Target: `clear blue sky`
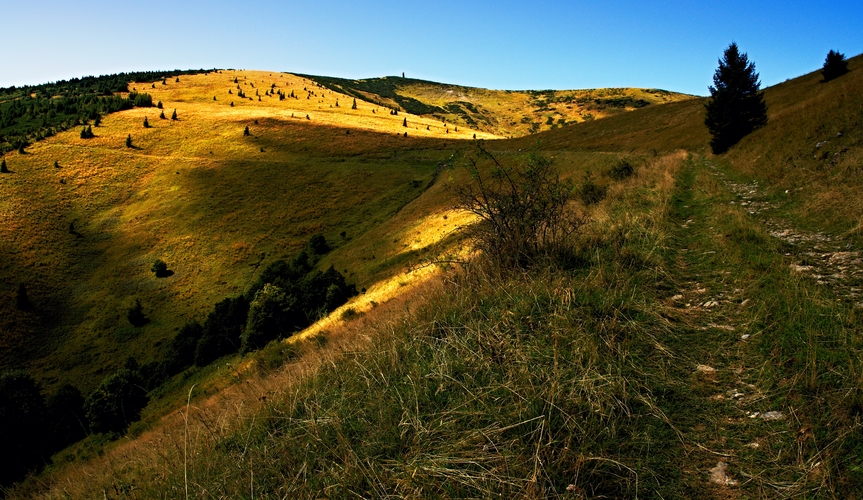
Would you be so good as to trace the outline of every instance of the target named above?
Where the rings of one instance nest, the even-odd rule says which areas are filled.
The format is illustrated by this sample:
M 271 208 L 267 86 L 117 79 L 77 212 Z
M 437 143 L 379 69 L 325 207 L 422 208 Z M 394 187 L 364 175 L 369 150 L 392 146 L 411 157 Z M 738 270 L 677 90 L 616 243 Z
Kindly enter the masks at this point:
M 342 0 L 293 1 L 240 0 L 207 2 L 202 1 L 98 2 L 88 0 L 29 2 L 4 1 L 0 6 L 2 45 L 0 52 L 0 86 L 34 84 L 80 76 L 105 74 L 123 71 L 204 68 L 245 68 L 357 78 L 398 74 L 443 82 L 499 89 L 557 89 L 634 86 L 653 87 L 705 96 L 719 57 L 732 40 L 754 61 L 765 87 L 819 68 L 828 50 L 836 49 L 850 57 L 863 52 L 863 1 L 726 1 L 722 2 L 646 1 L 591 2 L 554 0 L 532 2 L 451 0 L 419 3 L 411 0 L 366 2 Z

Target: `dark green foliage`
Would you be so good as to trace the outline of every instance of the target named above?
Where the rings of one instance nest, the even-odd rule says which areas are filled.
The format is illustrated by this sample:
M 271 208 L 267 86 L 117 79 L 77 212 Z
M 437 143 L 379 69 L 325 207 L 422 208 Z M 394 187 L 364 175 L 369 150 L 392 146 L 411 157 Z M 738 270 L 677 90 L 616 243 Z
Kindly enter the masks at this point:
M 247 321 L 249 301 L 243 296 L 232 298 L 226 298 L 215 305 L 214 309 L 208 316 L 203 325 L 203 333 L 196 346 L 194 363 L 198 366 L 206 366 L 217 358 L 239 351 L 241 343 L 240 338 Z
M 176 109 L 174 109 L 171 116 L 171 120 L 178 120 L 177 112 Z
M 184 369 L 194 364 L 196 348 L 200 339 L 203 335 L 203 327 L 196 321 L 190 321 L 184 325 L 173 339 L 169 345 L 167 360 L 169 373 L 172 374 L 178 373 Z
M 145 128 L 149 128 L 150 126 L 147 117 L 145 117 L 143 121 L 143 127 Z
M 80 391 L 75 387 L 69 384 L 64 384 L 48 397 L 46 402 L 48 419 L 51 423 L 52 444 L 54 448 L 59 449 L 79 440 L 86 436 L 88 427 L 84 410 L 84 399 Z
M 622 180 L 629 177 L 633 175 L 635 171 L 633 166 L 628 159 L 618 159 L 615 163 L 611 168 L 608 173 L 609 177 L 616 180 Z
M 35 380 L 23 370 L 0 373 L 0 448 L 0 485 L 6 485 L 23 478 L 28 471 L 38 468 L 43 462 L 41 458 L 45 444 L 46 430 L 44 426 L 45 406 L 40 390 Z
M 581 184 L 578 188 L 577 192 L 580 199 L 584 205 L 590 205 L 597 204 L 605 198 L 607 193 L 607 186 L 600 185 L 596 183 L 592 174 L 588 171 L 585 175 Z
M 384 98 L 397 102 L 401 108 L 410 113 L 420 115 L 446 112 L 441 108 L 436 106 L 430 106 L 416 99 L 404 96 L 397 93 L 399 87 L 419 83 L 429 83 L 422 80 L 399 78 L 378 78 L 359 80 L 353 80 L 330 77 L 325 77 L 306 75 L 298 75 L 312 80 L 326 88 L 338 92 L 346 94 L 356 99 L 369 101 L 368 93 L 376 94 Z M 383 106 L 384 102 L 377 102 L 378 105 Z
M 87 126 L 82 128 L 80 135 L 81 140 L 82 139 L 87 139 L 94 138 L 95 134 L 93 133 L 92 128 L 91 126 Z
M 163 109 L 163 105 L 161 101 L 158 101 L 157 106 L 158 109 Z
M 96 433 L 115 432 L 123 433 L 130 424 L 138 420 L 142 410 L 146 405 L 149 399 L 143 386 L 143 382 L 138 371 L 123 367 L 103 380 L 101 384 L 86 400 L 84 406 L 85 412 L 91 431 Z
M 137 327 L 141 327 L 148 323 L 149 319 L 144 315 L 142 305 L 139 299 L 136 298 L 134 303 L 132 307 L 127 310 L 127 319 L 132 326 Z
M 33 86 L 0 88 L 0 153 L 15 149 L 21 141 L 49 136 L 58 131 L 66 130 L 87 120 L 94 120 L 94 125 L 99 126 L 99 116 L 130 108 L 136 105 L 147 106 L 147 98 L 135 93 L 123 97 L 114 93 L 129 91 L 128 81 L 146 82 L 158 79 L 165 72 L 136 72 L 95 77 L 91 76 Z M 170 74 L 195 74 L 204 70 L 175 71 Z
M 725 51 L 713 78 L 714 86 L 709 87 L 712 99 L 706 104 L 705 124 L 712 135 L 711 148 L 716 155 L 726 151 L 746 135 L 767 124 L 767 108 L 763 98 L 763 93 L 759 91 L 760 83 L 753 63 L 749 62 L 746 54 L 741 54 L 736 44 L 732 43 Z
M 262 272 L 260 277 L 247 294 L 253 301 L 255 311 L 250 313 L 247 329 L 252 328 L 247 334 L 244 340 L 245 351 L 261 348 L 269 341 L 289 336 L 298 330 L 304 328 L 324 315 L 345 303 L 351 297 L 357 294 L 356 287 L 346 283 L 344 276 L 331 267 L 324 272 L 314 270 L 309 254 L 302 252 L 289 263 L 282 260 L 274 261 Z M 325 240 L 314 239 L 325 244 Z
M 153 107 L 152 97 L 148 94 L 144 93 L 140 94 L 132 91 L 129 95 L 129 99 L 135 107 Z
M 316 234 L 311 237 L 308 243 L 308 247 L 311 252 L 316 255 L 323 255 L 331 251 L 331 249 L 327 242 L 325 237 L 320 234 Z
M 129 134 L 126 139 L 125 142 L 125 146 L 128 148 L 132 148 L 133 146 L 131 135 Z
M 407 122 L 406 118 L 404 118 L 403 123 L 403 127 L 407 127 L 408 125 L 407 126 Z
M 161 110 L 159 117 L 159 118 L 164 120 L 165 118 L 166 120 L 166 117 L 163 110 L 162 112 Z
M 25 142 L 20 142 L 18 145 L 17 150 L 18 154 L 20 154 L 22 155 L 26 153 L 25 150 L 27 143 Z
M 355 99 L 354 97 L 353 102 L 351 109 L 357 109 L 357 105 L 356 98 Z
M 250 131 L 248 126 L 247 125 L 244 129 L 243 134 L 244 136 L 248 136 L 250 135 Z
M 832 80 L 841 76 L 848 72 L 847 63 L 845 59 L 845 55 L 836 51 L 830 50 L 826 57 L 822 70 L 823 82 L 826 82 Z
M 16 308 L 20 310 L 28 310 L 32 308 L 32 304 L 29 299 L 26 289 L 25 284 L 21 283 L 18 288 L 16 294 Z
M 157 259 L 151 267 L 151 271 L 159 278 L 166 277 L 173 275 L 173 272 L 169 270 L 167 265 L 162 259 Z
M 299 308 L 297 299 L 292 295 L 287 294 L 280 288 L 267 282 L 256 294 L 253 301 L 251 302 L 247 324 L 241 338 L 241 352 L 245 353 L 263 348 L 271 341 L 289 336 L 303 323 L 304 317 L 302 312 Z
M 93 122 L 93 126 L 100 126 L 101 122 L 101 114 L 97 113 L 95 113 L 94 121 Z
M 9 173 L 9 172 L 5 158 L 4 157 L 1 161 L 0 159 L 0 173 Z

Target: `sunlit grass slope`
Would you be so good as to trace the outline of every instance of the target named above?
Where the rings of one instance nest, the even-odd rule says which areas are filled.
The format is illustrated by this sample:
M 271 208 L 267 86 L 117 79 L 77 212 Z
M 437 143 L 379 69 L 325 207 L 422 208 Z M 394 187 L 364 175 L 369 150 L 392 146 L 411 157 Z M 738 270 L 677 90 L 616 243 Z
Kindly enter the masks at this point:
M 615 115 L 657 104 L 691 100 L 694 96 L 657 89 L 611 88 L 576 90 L 540 90 L 532 91 L 494 90 L 438 83 L 415 79 L 395 77 L 355 80 L 326 77 L 309 77 L 329 87 L 376 103 L 438 119 L 442 123 L 448 123 L 463 127 L 469 127 L 507 137 L 516 137 Z
M 386 220 L 427 188 L 441 161 L 449 157 L 457 139 L 494 136 L 465 129 L 448 131 L 436 121 L 405 114 L 394 117 L 363 102 L 351 110 L 352 100 L 287 74 L 222 70 L 163 83 L 130 85 L 162 102 L 166 119 L 157 108 L 138 108 L 104 117 L 93 139 L 81 139 L 76 129 L 30 146 L 25 154 L 10 153 L 5 157 L 11 173 L 0 176 L 0 251 L 4 256 L 0 271 L 0 322 L 3 366 L 28 366 L 48 388 L 59 382 L 72 382 L 86 393 L 130 354 L 143 362 L 188 319 L 201 319 L 217 300 L 244 291 L 260 265 L 296 254 L 311 234 L 322 233 L 336 248 L 345 245 Z M 363 288 L 390 270 L 384 267 L 360 268 L 347 261 L 348 278 Z M 124 313 L 137 297 L 151 321 L 142 328 L 132 328 Z M 386 238 L 351 246 L 358 257 L 372 262 Z M 15 310 L 14 294 L 22 282 L 35 308 L 30 311 Z M 163 259 L 176 274 L 159 280 L 149 270 L 155 259 Z M 263 95 L 272 88 L 300 99 Z M 125 147 L 126 136 L 131 136 L 133 148 Z M 238 87 L 251 99 L 237 97 Z

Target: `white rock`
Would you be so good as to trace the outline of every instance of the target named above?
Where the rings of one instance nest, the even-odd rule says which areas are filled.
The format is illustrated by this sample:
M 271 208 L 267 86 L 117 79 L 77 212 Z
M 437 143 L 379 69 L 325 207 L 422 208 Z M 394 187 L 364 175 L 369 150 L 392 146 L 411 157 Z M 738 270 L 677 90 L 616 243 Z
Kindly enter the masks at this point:
M 737 486 L 738 482 L 731 477 L 728 473 L 728 464 L 725 462 L 718 462 L 716 466 L 709 471 L 710 473 L 709 479 L 711 483 L 727 486 Z
M 697 373 L 698 372 L 705 373 L 709 373 L 711 374 L 716 372 L 717 371 L 714 367 L 708 366 L 710 365 L 698 364 L 696 368 Z
M 759 416 L 766 421 L 770 421 L 781 420 L 785 418 L 784 412 L 779 411 L 771 411 L 763 413 Z

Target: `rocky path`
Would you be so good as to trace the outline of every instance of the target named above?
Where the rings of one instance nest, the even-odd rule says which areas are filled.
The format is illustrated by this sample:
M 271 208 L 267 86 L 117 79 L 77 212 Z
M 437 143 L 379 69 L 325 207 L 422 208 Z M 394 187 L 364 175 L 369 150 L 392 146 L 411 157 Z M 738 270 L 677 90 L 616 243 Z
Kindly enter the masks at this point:
M 785 255 L 793 257 L 791 266 L 794 271 L 812 277 L 821 285 L 829 286 L 840 299 L 851 301 L 858 307 L 863 307 L 863 253 L 852 245 L 822 232 L 811 232 L 796 227 L 789 221 L 778 214 L 779 205 L 766 199 L 766 194 L 757 181 L 746 184 L 734 182 L 710 160 L 703 162 L 723 185 L 737 197 L 732 203 L 743 208 L 767 228 L 770 234 L 786 243 L 792 249 Z
M 668 413 L 690 454 L 688 462 L 679 466 L 692 481 L 708 487 L 714 498 L 787 498 L 799 495 L 818 497 L 828 488 L 821 481 L 825 449 L 832 445 L 815 442 L 813 416 L 794 397 L 799 381 L 782 378 L 776 366 L 781 363 L 772 346 L 793 319 L 772 319 L 771 309 L 788 302 L 789 292 L 764 283 L 788 283 L 787 261 L 791 260 L 794 271 L 810 275 L 823 285 L 832 287 L 840 297 L 858 300 L 855 279 L 863 274 L 860 252 L 849 248 L 827 235 L 799 230 L 778 215 L 778 207 L 767 199 L 759 185 L 734 183 L 710 162 L 695 161 L 689 170 L 681 175 L 671 219 L 676 223 L 674 274 L 678 289 L 666 300 L 666 312 L 671 321 L 675 337 L 670 346 L 686 371 L 678 375 L 692 399 L 679 409 L 669 406 Z M 775 243 L 749 242 L 736 239 L 760 226 L 787 244 L 788 257 L 775 254 Z M 728 211 L 726 188 L 736 196 L 731 205 L 744 208 L 752 217 L 736 217 L 736 210 Z M 791 300 L 806 299 L 805 293 Z

